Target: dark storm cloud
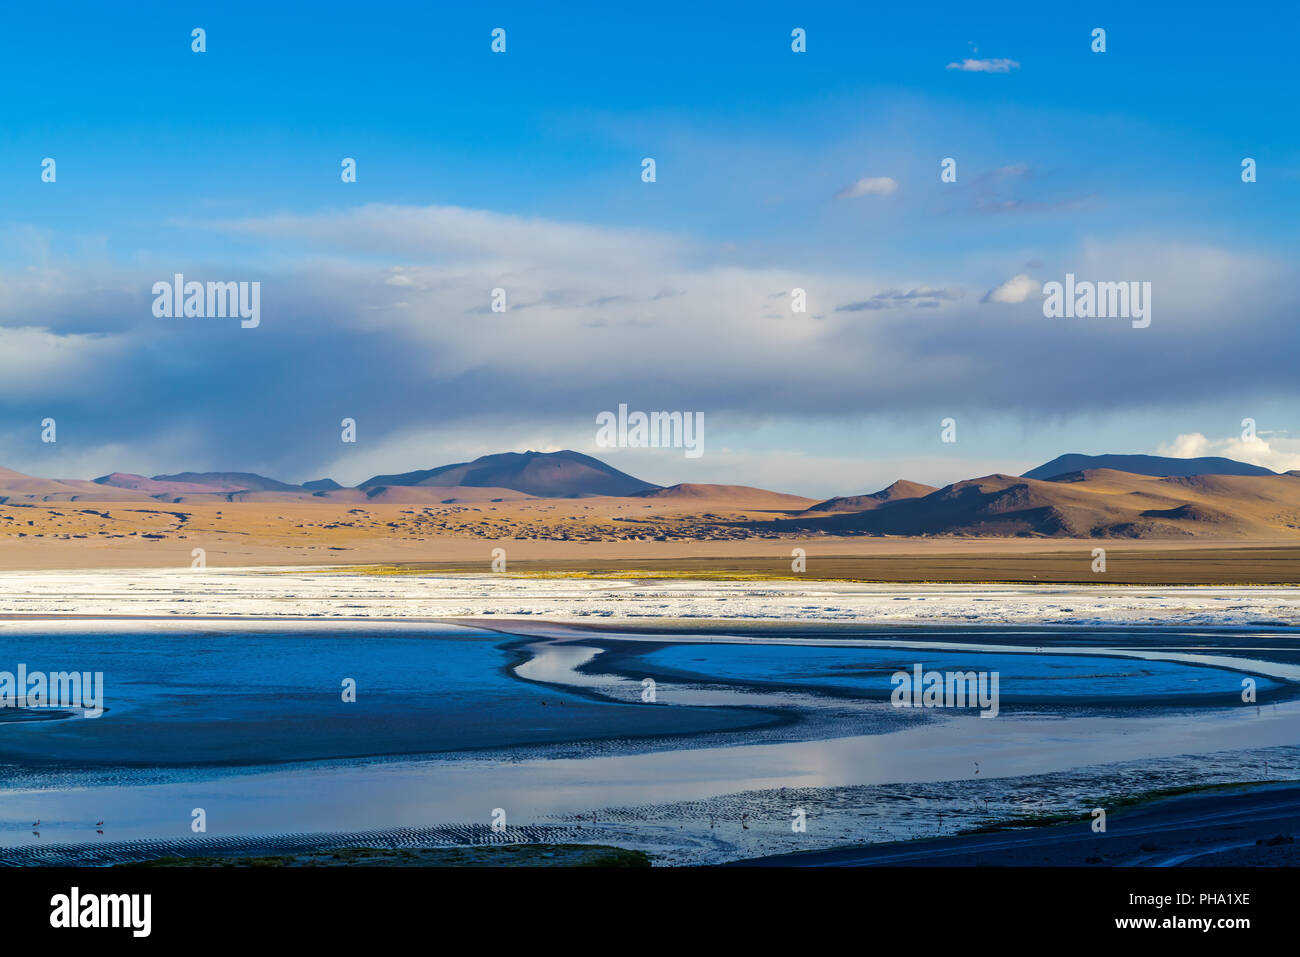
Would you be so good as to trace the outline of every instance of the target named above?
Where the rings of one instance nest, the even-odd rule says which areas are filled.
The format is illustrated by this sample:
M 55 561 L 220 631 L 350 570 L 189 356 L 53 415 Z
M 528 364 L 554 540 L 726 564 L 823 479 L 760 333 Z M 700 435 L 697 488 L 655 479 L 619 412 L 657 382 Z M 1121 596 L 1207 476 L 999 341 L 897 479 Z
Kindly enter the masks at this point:
M 320 231 L 340 236 L 331 262 L 306 257 L 290 268 L 252 272 L 206 263 L 176 264 L 189 278 L 262 282 L 261 326 L 242 330 L 237 320 L 154 318 L 150 286 L 171 273 L 126 269 L 95 279 L 70 273 L 39 282 L 7 275 L 0 307 L 0 346 L 10 345 L 0 424 L 7 441 L 49 414 L 86 449 L 104 448 L 101 470 L 264 469 L 294 481 L 312 477 L 340 455 L 339 421 L 355 417 L 376 444 L 412 431 L 477 430 L 486 446 L 506 429 L 537 422 L 560 432 L 587 429 L 596 412 L 627 402 L 638 408 L 689 409 L 751 422 L 783 417 L 821 419 L 942 409 L 992 411 L 1017 416 L 1072 415 L 1258 395 L 1293 398 L 1300 390 L 1292 359 L 1300 343 L 1294 316 L 1297 280 L 1283 264 L 1248 254 L 1168 243 L 1085 247 L 1073 261 L 1047 265 L 1045 280 L 1073 271 L 1083 278 L 1152 281 L 1153 323 L 1140 331 L 1119 319 L 1045 319 L 1038 295 L 1013 305 L 962 299 L 961 285 L 991 284 L 985 277 L 951 276 L 946 284 L 898 287 L 862 300 L 860 277 L 783 274 L 771 268 L 722 268 L 678 256 L 668 240 L 601 234 L 602 250 L 574 257 L 551 241 L 544 222 L 524 231 L 509 223 L 515 258 L 480 255 L 397 266 L 348 261 L 346 222 Z M 770 288 L 806 288 L 814 308 L 767 319 Z M 495 285 L 531 308 L 498 314 L 482 311 Z M 868 323 L 852 313 L 910 302 L 924 309 L 886 309 Z M 448 455 L 429 447 L 409 467 L 440 464 Z M 403 234 L 414 228 L 414 214 L 400 218 Z M 492 249 L 490 228 L 474 248 Z M 457 229 L 476 224 L 457 216 Z

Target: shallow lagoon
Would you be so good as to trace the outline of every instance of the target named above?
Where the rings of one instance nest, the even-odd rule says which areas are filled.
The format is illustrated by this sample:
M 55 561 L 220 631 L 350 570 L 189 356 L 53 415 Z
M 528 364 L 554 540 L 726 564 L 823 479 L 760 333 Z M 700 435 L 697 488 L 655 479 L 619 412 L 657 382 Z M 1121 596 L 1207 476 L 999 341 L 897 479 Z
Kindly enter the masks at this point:
M 684 636 L 678 641 L 583 634 L 570 641 L 542 641 L 460 625 L 258 627 L 231 625 L 186 629 L 177 622 L 166 627 L 0 631 L 0 669 L 103 671 L 105 712 L 101 717 L 18 722 L 22 712 L 0 708 L 0 780 L 16 768 L 263 766 L 287 762 L 426 755 L 640 738 L 670 748 L 673 736 L 731 732 L 760 741 L 765 728 L 795 720 L 794 713 L 861 699 L 888 700 L 895 671 L 997 671 L 1003 705 L 1104 712 L 1131 706 L 1162 709 L 1239 707 L 1243 676 L 1253 677 L 1261 704 L 1293 696 L 1297 683 L 1266 672 L 1287 666 L 1263 660 L 1296 643 L 1291 635 L 1269 639 L 1270 653 L 1252 661 L 1232 645 L 1257 645 L 1258 639 L 1229 640 L 1204 661 L 1160 660 L 1160 647 L 1135 652 L 1155 658 L 1116 657 L 1076 647 L 1067 628 L 1033 639 L 1047 647 L 1008 651 L 1005 645 L 936 648 L 934 639 L 990 639 L 938 629 L 886 639 L 894 648 L 769 638 L 755 645 L 719 634 L 715 644 Z M 640 703 L 640 681 L 650 675 L 660 682 L 658 707 Z M 730 695 L 691 693 L 699 685 L 730 687 Z M 344 679 L 356 681 L 356 701 L 343 701 Z M 1176 632 L 1165 632 L 1164 649 L 1187 642 Z M 1221 667 L 1222 652 L 1235 653 L 1236 668 Z
M 513 640 L 500 634 L 447 626 L 413 634 L 339 629 L 334 634 L 239 631 L 0 635 L 0 669 L 13 671 L 21 661 L 31 671 L 103 671 L 105 713 L 99 717 L 48 721 L 0 722 L 0 764 L 86 766 L 258 765 L 300 760 L 415 754 L 752 727 L 779 719 L 760 712 L 710 708 L 642 708 L 521 681 L 509 675 Z M 343 702 L 343 680 L 356 681 L 356 702 Z
M 679 644 L 660 648 L 639 657 L 650 674 L 688 679 L 817 691 L 838 696 L 888 699 L 894 687 L 890 676 L 901 670 L 910 676 L 918 663 L 925 672 L 997 672 L 1000 677 L 1000 694 L 1004 706 L 1018 704 L 1108 707 L 1127 705 L 1190 704 L 1233 706 L 1240 704 L 1243 672 L 1173 661 L 1151 661 L 1093 655 L 904 649 L 840 648 L 820 646 Z M 1254 674 L 1257 694 L 1264 700 L 1285 688 L 1285 682 Z
M 855 628 L 851 637 L 802 640 L 779 628 L 700 630 L 669 636 L 500 622 L 516 635 L 453 623 L 0 622 L 0 668 L 103 670 L 108 712 L 99 718 L 0 724 L 0 845 L 29 848 L 153 839 L 189 841 L 191 808 L 207 808 L 209 835 L 359 834 L 366 842 L 395 828 L 444 828 L 436 840 L 480 840 L 494 807 L 508 807 L 514 825 L 561 826 L 564 839 L 595 837 L 593 812 L 600 812 L 603 841 L 670 848 L 673 859 L 719 860 L 736 850 L 785 849 L 792 787 L 801 801 L 826 802 L 837 840 L 849 840 L 876 800 L 861 788 L 907 803 L 923 788 L 944 787 L 911 824 L 894 814 L 880 819 L 895 837 L 928 832 L 934 813 L 978 815 L 970 783 L 1003 778 L 1011 802 L 1026 775 L 1062 774 L 1073 796 L 1122 786 L 1160 761 L 1172 782 L 1269 777 L 1283 769 L 1242 764 L 1247 755 L 1300 741 L 1300 702 L 1264 703 L 1263 694 L 1292 699 L 1300 677 L 1296 633 L 1035 629 L 914 629 L 905 634 Z M 886 703 L 889 673 L 918 663 L 937 670 L 1004 670 L 1004 687 L 1058 702 L 981 722 L 968 711 L 893 709 Z M 1259 680 L 1262 706 L 1239 705 L 1243 674 Z M 658 705 L 640 703 L 641 679 L 658 674 Z M 341 701 L 342 679 L 357 680 L 357 703 Z M 653 810 L 682 803 L 701 809 L 695 817 Z M 742 809 L 756 821 L 751 831 L 735 821 Z M 1124 762 L 1137 773 L 1115 776 L 1108 768 Z M 731 823 L 725 842 L 713 819 Z

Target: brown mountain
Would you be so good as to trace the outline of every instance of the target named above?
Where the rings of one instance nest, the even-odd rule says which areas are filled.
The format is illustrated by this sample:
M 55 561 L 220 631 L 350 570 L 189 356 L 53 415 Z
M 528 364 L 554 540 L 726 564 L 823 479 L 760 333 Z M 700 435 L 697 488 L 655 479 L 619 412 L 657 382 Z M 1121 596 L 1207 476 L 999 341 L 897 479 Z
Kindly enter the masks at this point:
M 886 488 L 871 494 L 855 496 L 842 496 L 828 499 L 810 507 L 807 512 L 852 512 L 869 510 L 890 502 L 921 497 L 937 491 L 935 487 L 899 479 Z
M 295 486 L 252 473 L 236 472 L 186 472 L 172 475 L 157 475 L 150 478 L 132 473 L 113 473 L 94 479 L 94 483 L 144 492 L 152 496 L 163 496 L 193 494 L 217 494 L 250 491 L 300 492 L 304 490 L 304 486 Z
M 486 486 L 482 487 L 458 486 L 370 486 L 365 488 L 338 490 L 326 493 L 323 497 L 330 501 L 358 501 L 391 504 L 449 504 L 495 502 L 531 500 L 535 497 L 513 489 Z
M 805 516 L 769 523 L 774 530 L 820 532 L 825 534 L 1007 536 L 1127 538 L 1275 538 L 1280 535 L 1300 537 L 1300 472 L 1263 476 L 1212 475 L 1181 477 L 1153 477 L 1102 469 L 1074 473 L 1046 481 L 997 474 L 955 483 L 929 494 L 862 511 L 832 514 L 822 517 Z
M 795 495 L 746 486 L 692 483 L 684 483 L 664 488 L 638 493 L 636 497 L 652 500 L 669 500 L 681 502 L 699 501 L 713 506 L 790 511 L 806 509 L 813 499 Z
M 240 491 L 243 486 L 179 481 L 166 481 L 131 473 L 112 473 L 93 480 L 95 484 L 141 492 L 146 495 L 155 497 Z
M 186 472 L 172 475 L 158 475 L 153 477 L 154 481 L 165 483 L 182 483 L 213 487 L 217 491 L 257 491 L 296 492 L 301 491 L 303 487 L 282 482 L 253 473 L 241 472 Z
M 505 488 L 540 497 L 627 496 L 660 488 L 622 472 L 597 459 L 573 451 L 565 450 L 552 453 L 529 451 L 522 453 L 506 453 L 484 456 L 471 462 L 393 475 L 376 476 L 362 483 L 359 488 L 365 489 L 377 486 L 452 486 Z
M 0 468 L 0 504 L 66 501 L 149 501 L 148 496 L 126 489 L 106 489 L 92 482 L 74 479 L 60 480 L 34 477 L 5 468 Z

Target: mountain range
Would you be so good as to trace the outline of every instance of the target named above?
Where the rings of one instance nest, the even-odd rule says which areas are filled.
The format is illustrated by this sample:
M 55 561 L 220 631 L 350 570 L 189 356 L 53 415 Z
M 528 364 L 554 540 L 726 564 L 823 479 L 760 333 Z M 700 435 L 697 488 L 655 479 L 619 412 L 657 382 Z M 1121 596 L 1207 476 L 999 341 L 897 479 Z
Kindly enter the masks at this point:
M 114 472 L 91 481 L 43 479 L 0 468 L 0 504 L 36 504 L 44 502 L 298 502 L 409 504 L 508 502 L 599 497 L 645 500 L 647 509 L 663 505 L 681 514 L 696 513 L 718 526 L 732 513 L 731 525 L 753 534 L 930 536 L 934 535 L 1141 538 L 1267 538 L 1300 536 L 1300 470 L 1282 474 L 1225 458 L 1182 459 L 1145 455 L 1063 455 L 1020 476 L 996 474 L 957 482 L 942 488 L 901 480 L 873 493 L 840 496 L 822 501 L 745 486 L 690 483 L 664 487 L 638 479 L 590 456 L 567 451 L 504 453 L 440 467 L 375 476 L 349 489 L 328 478 L 293 485 L 248 472 L 185 472 L 151 476 Z
M 1178 458 L 1148 455 L 1129 455 L 1117 454 L 1087 455 L 1072 453 L 1064 455 L 1022 474 L 1023 478 L 1050 479 L 1071 473 L 1089 470 L 1106 469 L 1141 475 L 1161 477 L 1186 476 L 1210 474 L 1233 475 L 1270 475 L 1277 474 L 1266 468 L 1220 457 Z
M 815 507 L 799 515 L 767 523 L 773 531 L 844 535 L 882 535 L 915 536 L 941 535 L 1096 538 L 1209 538 L 1263 539 L 1300 536 L 1300 471 L 1262 475 L 1207 474 L 1190 476 L 1150 476 L 1109 469 L 1088 469 L 1043 480 L 997 474 L 959 482 L 926 494 L 897 498 L 863 509 L 827 514 Z

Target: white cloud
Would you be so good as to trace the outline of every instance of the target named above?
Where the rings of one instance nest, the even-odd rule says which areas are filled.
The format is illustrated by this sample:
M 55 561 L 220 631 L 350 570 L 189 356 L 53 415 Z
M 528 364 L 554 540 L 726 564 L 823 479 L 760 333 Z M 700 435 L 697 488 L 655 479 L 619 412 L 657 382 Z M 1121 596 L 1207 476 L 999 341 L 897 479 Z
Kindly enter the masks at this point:
M 889 195 L 895 192 L 899 186 L 892 177 L 873 177 L 871 178 L 862 178 L 835 194 L 836 199 L 856 198 L 866 195 Z
M 0 395 L 29 398 L 36 394 L 60 396 L 93 389 L 92 378 L 100 366 L 116 358 L 121 344 L 116 337 L 96 334 L 58 334 L 45 328 L 0 326 Z
M 1177 436 L 1173 442 L 1162 444 L 1158 450 L 1158 454 L 1178 458 L 1194 458 L 1209 455 L 1210 442 L 1203 433 L 1188 433 Z
M 1005 58 L 976 59 L 966 58 L 959 62 L 948 63 L 947 69 L 968 72 L 1007 73 L 1020 67 L 1020 62 Z
M 1300 469 L 1300 440 L 1278 437 L 1267 439 L 1258 436 L 1252 439 L 1233 437 L 1211 440 L 1201 433 L 1179 434 L 1172 442 L 1161 444 L 1156 454 L 1179 458 L 1194 458 L 1206 456 L 1219 456 L 1281 472 Z
M 451 206 L 402 206 L 386 204 L 370 204 L 352 209 L 316 214 L 280 214 L 246 219 L 183 224 L 221 231 L 273 239 L 295 239 L 309 245 L 375 255 L 433 256 L 454 261 L 500 262 L 545 266 L 558 262 L 616 267 L 632 272 L 673 260 L 690 251 L 694 245 L 671 235 L 636 229 L 599 226 L 503 214 L 490 211 Z
M 988 302 L 1012 304 L 1024 302 L 1032 295 L 1041 293 L 1041 283 L 1024 274 L 1019 274 L 1008 280 L 987 293 L 981 301 Z

